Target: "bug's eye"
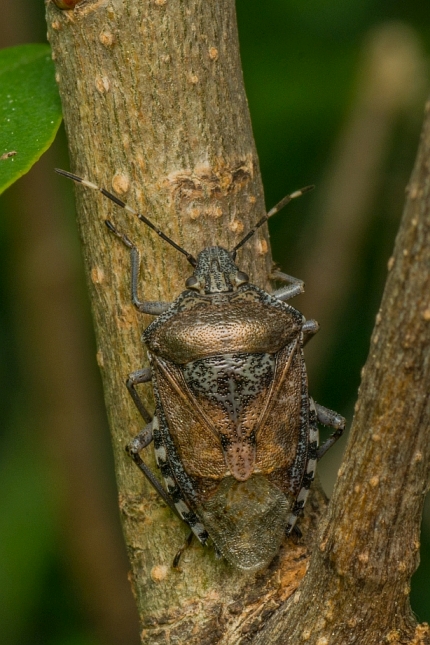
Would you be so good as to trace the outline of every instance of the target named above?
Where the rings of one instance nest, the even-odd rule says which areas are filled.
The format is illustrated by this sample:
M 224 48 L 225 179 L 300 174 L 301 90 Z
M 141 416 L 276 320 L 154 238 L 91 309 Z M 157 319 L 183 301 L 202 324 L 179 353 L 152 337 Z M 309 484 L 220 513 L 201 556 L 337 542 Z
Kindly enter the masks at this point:
M 198 279 L 194 276 L 191 276 L 186 280 L 185 285 L 187 289 L 192 289 L 199 290 L 200 284 Z
M 238 287 L 239 286 L 249 282 L 249 277 L 245 272 L 239 271 L 238 271 L 235 276 L 235 281 Z

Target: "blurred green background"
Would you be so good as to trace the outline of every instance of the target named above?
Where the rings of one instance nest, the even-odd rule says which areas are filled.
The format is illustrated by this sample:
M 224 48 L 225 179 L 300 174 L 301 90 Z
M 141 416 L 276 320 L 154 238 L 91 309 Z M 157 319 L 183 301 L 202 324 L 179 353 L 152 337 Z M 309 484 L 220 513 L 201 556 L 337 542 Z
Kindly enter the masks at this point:
M 244 75 L 265 188 L 268 208 L 293 189 L 315 182 L 317 190 L 290 206 L 288 214 L 275 218 L 270 227 L 274 258 L 283 270 L 306 280 L 307 293 L 296 302 L 305 315 L 319 320 L 323 329 L 307 348 L 311 390 L 317 400 L 351 418 L 372 327 L 381 298 L 386 271 L 404 201 L 404 193 L 416 154 L 424 106 L 429 86 L 430 15 L 427 1 L 303 0 L 238 0 L 237 6 Z M 53 175 L 53 167 L 68 167 L 65 136 L 62 128 L 54 145 L 29 173 L 3 194 L 0 203 L 0 395 L 1 399 L 0 462 L 0 643 L 10 645 L 138 645 L 137 619 L 126 577 L 128 567 L 119 526 L 113 468 L 73 211 L 72 186 Z M 3 0 L 0 30 L 0 47 L 46 40 L 43 1 Z M 430 621 L 430 510 L 427 504 L 422 531 L 421 565 L 413 580 L 412 605 L 419 619 Z M 344 438 L 320 466 L 325 487 L 330 493 L 345 443 Z

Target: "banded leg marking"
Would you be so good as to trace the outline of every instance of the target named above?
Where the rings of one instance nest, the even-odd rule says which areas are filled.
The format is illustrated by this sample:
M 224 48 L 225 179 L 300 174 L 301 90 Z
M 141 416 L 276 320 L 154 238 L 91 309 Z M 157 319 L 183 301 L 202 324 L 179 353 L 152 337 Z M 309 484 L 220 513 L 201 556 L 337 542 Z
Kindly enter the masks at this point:
M 182 492 L 177 483 L 167 457 L 167 452 L 159 430 L 159 423 L 158 419 L 155 415 L 153 420 L 154 442 L 156 461 L 164 480 L 169 498 L 174 507 L 176 515 L 186 522 L 201 544 L 205 545 L 209 536 L 204 526 L 198 517 L 187 503 Z
M 140 456 L 139 452 L 150 444 L 153 439 L 153 433 L 155 417 L 133 440 L 126 448 L 127 452 L 156 491 L 176 515 L 179 515 L 174 504 L 158 480 L 149 467 L 145 464 Z
M 311 397 L 309 400 L 309 423 L 308 446 L 308 457 L 306 465 L 306 469 L 302 481 L 302 486 L 296 499 L 291 513 L 288 520 L 286 531 L 287 535 L 291 533 L 295 526 L 297 519 L 301 514 L 308 498 L 310 488 L 315 476 L 317 461 L 317 454 L 319 442 L 319 432 L 317 424 L 317 416 L 315 403 Z
M 162 499 L 178 518 L 186 522 L 202 544 L 205 544 L 209 536 L 196 515 L 189 508 L 184 500 L 181 492 L 175 481 L 169 464 L 168 464 L 166 451 L 159 434 L 158 418 L 155 415 L 152 420 L 132 441 L 126 448 L 128 453 Z M 140 456 L 139 452 L 149 445 L 154 440 L 155 453 L 156 461 L 161 471 L 168 490 L 167 493 L 158 480 L 149 467 L 145 464 Z

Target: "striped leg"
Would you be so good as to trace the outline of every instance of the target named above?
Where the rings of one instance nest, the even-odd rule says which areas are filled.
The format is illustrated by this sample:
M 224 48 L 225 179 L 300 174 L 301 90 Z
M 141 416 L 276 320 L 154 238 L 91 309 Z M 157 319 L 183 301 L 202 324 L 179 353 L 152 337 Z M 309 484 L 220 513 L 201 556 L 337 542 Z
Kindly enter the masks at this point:
M 168 453 L 163 435 L 168 435 L 168 429 L 162 413 L 160 417 L 155 415 L 153 421 L 153 427 L 155 456 L 157 464 L 160 469 L 168 495 L 175 507 L 175 512 L 190 528 L 201 544 L 205 545 L 209 537 L 207 531 L 187 500 L 187 496 L 183 491 L 184 485 L 179 485 L 173 470 L 171 463 L 175 458 L 169 448 L 169 454 Z
M 162 499 L 178 518 L 186 522 L 192 530 L 191 535 L 196 535 L 200 542 L 204 545 L 209 537 L 204 527 L 188 505 L 175 481 L 159 431 L 158 419 L 155 414 L 152 420 L 131 442 L 126 449 L 133 460 Z M 157 465 L 159 466 L 167 488 L 167 492 L 161 485 L 159 481 L 147 465 L 143 461 L 139 453 L 152 442 L 154 441 L 155 454 Z M 175 557 L 173 566 L 177 567 L 181 554 L 191 540 L 190 535 L 185 545 L 180 549 Z
M 145 427 L 132 441 L 126 448 L 127 452 L 156 491 L 175 514 L 180 517 L 172 500 L 163 488 L 158 480 L 149 467 L 142 460 L 139 453 L 153 441 L 153 426 L 155 417 L 150 423 L 148 423 Z

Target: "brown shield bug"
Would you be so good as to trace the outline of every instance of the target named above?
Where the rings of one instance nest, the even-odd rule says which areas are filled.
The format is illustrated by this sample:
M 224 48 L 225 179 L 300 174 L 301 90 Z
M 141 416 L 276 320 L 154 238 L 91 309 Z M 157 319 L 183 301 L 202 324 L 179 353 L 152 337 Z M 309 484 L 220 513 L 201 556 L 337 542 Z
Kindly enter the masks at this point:
M 270 294 L 250 283 L 247 275 L 238 268 L 235 261 L 237 251 L 267 220 L 289 202 L 311 188 L 307 187 L 288 196 L 265 215 L 231 251 L 216 246 L 203 249 L 195 258 L 169 238 L 149 220 L 104 189 L 71 173 L 57 170 L 60 174 L 102 193 L 121 207 L 131 212 L 184 255 L 193 268 L 193 274 L 185 281 L 185 289 L 172 303 L 140 301 L 137 288 L 140 258 L 136 246 L 109 221 L 105 224 L 131 252 L 131 301 L 140 312 L 157 316 L 142 334 L 152 366 L 131 373 L 126 385 L 146 425 L 128 447 L 129 454 L 166 503 L 191 529 L 204 546 L 210 537 L 217 552 L 239 569 L 255 570 L 268 565 L 278 551 L 285 536 L 291 532 L 305 504 L 318 461 L 341 435 L 345 425 L 344 417 L 315 403 L 309 395 L 303 346 L 318 329 L 317 321 L 309 320 L 286 302 L 303 291 L 303 282 L 278 271 L 273 276 L 288 285 Z M 140 457 L 140 452 L 153 441 L 165 488 Z M 152 381 L 157 409 L 153 416 L 146 410 L 135 386 Z M 318 422 L 336 429 L 327 442 L 318 448 Z

